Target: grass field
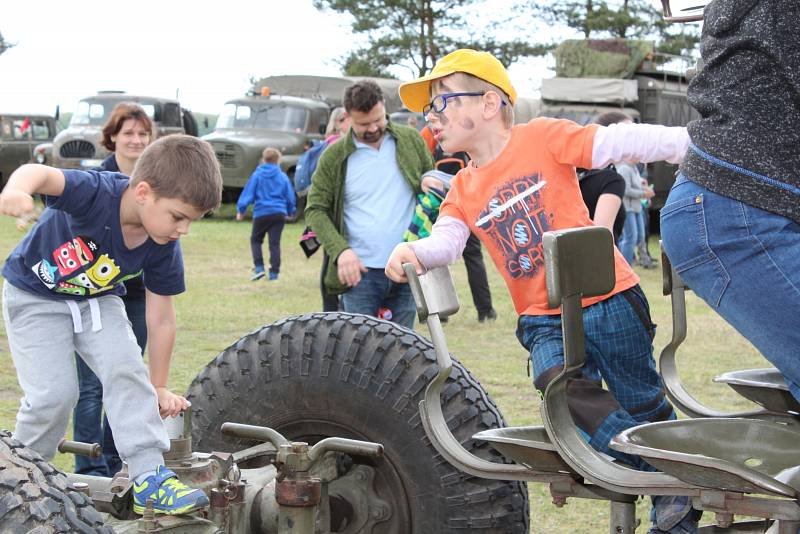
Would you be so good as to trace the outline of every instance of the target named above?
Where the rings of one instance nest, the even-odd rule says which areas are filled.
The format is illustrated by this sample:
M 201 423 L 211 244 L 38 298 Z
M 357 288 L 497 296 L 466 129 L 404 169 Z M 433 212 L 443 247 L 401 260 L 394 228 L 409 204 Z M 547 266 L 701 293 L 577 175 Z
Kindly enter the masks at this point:
M 216 216 L 194 223 L 190 235 L 182 240 L 188 291 L 176 299 L 178 330 L 169 385 L 174 391 L 183 392 L 205 364 L 242 336 L 266 324 L 287 316 L 318 310 L 320 306 L 318 283 L 321 253 L 307 260 L 297 244 L 302 223 L 287 225 L 283 235 L 283 265 L 279 281 L 250 283 L 249 223 L 232 220 L 232 206 L 225 206 Z M 490 267 L 489 278 L 499 319 L 494 323 L 480 324 L 469 294 L 464 266 L 460 263 L 452 267 L 462 305 L 460 313 L 452 318 L 446 328 L 449 349 L 478 377 L 495 401 L 510 425 L 530 425 L 539 423 L 538 397 L 526 372 L 526 353 L 514 336 L 516 317 L 500 276 Z M 712 377 L 726 370 L 766 366 L 766 362 L 735 332 L 693 295 L 688 295 L 689 332 L 680 356 L 683 377 L 688 389 L 701 401 L 723 410 L 746 407 L 747 403 L 726 386 L 711 383 Z M 547 485 L 530 484 L 531 533 L 593 534 L 607 531 L 608 507 L 602 503 L 573 499 L 561 510 L 551 504 Z M 0 329 L 0 428 L 12 428 L 20 394 L 4 331 Z M 654 321 L 659 325 L 655 346 L 657 352 L 666 344 L 671 332 L 668 299 L 660 294 L 660 270 L 642 271 L 642 285 L 650 301 Z M 10 218 L 0 218 L 0 256 L 5 258 L 22 236 Z M 648 503 L 641 500 L 638 513 L 644 522 L 636 532 L 646 532 Z M 55 464 L 66 471 L 72 469 L 72 456 L 58 455 Z M 425 327 L 417 327 L 425 335 Z

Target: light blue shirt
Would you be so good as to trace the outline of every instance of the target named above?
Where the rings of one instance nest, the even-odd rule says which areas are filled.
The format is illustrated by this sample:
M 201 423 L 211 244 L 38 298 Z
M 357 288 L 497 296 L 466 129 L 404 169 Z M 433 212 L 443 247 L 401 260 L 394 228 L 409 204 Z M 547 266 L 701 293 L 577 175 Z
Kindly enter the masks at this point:
M 345 182 L 344 205 L 344 222 L 345 236 L 351 248 L 367 268 L 384 268 L 394 247 L 403 241 L 403 235 L 412 220 L 415 203 L 414 193 L 399 169 L 396 159 L 396 141 L 390 134 L 386 133 L 378 150 L 355 139 L 356 151 L 348 157 Z

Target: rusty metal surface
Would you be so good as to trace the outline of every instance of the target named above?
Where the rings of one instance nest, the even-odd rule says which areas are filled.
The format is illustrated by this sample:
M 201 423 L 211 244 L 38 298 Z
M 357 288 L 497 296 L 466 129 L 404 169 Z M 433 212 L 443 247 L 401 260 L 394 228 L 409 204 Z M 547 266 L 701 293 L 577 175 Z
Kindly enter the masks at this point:
M 281 506 L 298 507 L 309 507 L 318 505 L 320 501 L 321 489 L 321 481 L 315 478 L 304 480 L 295 480 L 285 479 L 278 482 L 276 486 L 276 500 Z

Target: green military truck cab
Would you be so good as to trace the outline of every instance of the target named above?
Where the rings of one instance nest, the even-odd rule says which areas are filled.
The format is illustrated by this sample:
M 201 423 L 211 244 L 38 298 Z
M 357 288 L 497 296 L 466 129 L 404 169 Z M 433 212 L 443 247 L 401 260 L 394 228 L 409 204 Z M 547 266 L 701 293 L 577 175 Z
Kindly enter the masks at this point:
M 218 117 L 214 131 L 202 138 L 211 144 L 220 163 L 226 200 L 231 201 L 236 199 L 253 171 L 259 164 L 263 150 L 269 146 L 278 149 L 283 155 L 281 167 L 292 178 L 298 160 L 305 150 L 306 142 L 323 139 L 331 109 L 323 101 L 300 97 L 267 94 L 264 96 L 248 96 L 228 101 Z
M 110 152 L 101 145 L 103 127 L 115 106 L 122 102 L 135 102 L 143 108 L 153 122 L 155 138 L 176 133 L 186 133 L 190 135 L 197 135 L 197 123 L 189 111 L 182 108 L 177 100 L 157 97 L 132 95 L 119 91 L 102 91 L 96 95 L 80 100 L 67 128 L 60 132 L 53 141 L 52 161 L 46 163 L 58 168 L 69 168 L 86 169 L 98 166 Z
M 38 144 L 52 141 L 57 132 L 57 126 L 55 118 L 45 115 L 7 113 L 0 113 L 0 187 L 4 186 L 10 175 L 20 165 L 33 161 L 35 148 Z

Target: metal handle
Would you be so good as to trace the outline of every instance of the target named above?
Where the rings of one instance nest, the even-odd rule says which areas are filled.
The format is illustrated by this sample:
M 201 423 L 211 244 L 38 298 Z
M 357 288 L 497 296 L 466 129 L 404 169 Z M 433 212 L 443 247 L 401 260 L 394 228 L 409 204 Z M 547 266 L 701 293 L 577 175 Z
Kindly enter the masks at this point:
M 221 432 L 226 435 L 240 438 L 257 440 L 263 442 L 267 442 L 272 443 L 278 449 L 283 445 L 291 445 L 291 442 L 279 433 L 271 428 L 237 423 L 225 422 L 221 428 Z
M 335 437 L 330 437 L 322 440 L 313 446 L 308 453 L 312 461 L 315 461 L 323 456 L 327 452 L 332 451 L 341 452 L 352 455 L 379 458 L 383 456 L 384 449 L 382 445 L 376 443 L 350 439 Z
M 59 443 L 58 448 L 58 452 L 75 454 L 85 456 L 92 458 L 100 458 L 102 454 L 102 449 L 100 445 L 96 443 L 87 443 L 62 439 Z

